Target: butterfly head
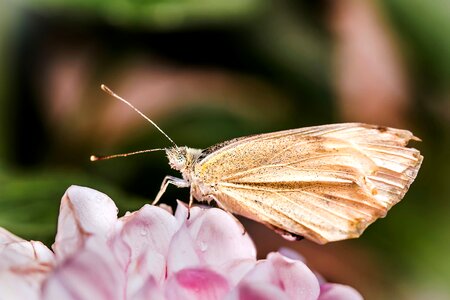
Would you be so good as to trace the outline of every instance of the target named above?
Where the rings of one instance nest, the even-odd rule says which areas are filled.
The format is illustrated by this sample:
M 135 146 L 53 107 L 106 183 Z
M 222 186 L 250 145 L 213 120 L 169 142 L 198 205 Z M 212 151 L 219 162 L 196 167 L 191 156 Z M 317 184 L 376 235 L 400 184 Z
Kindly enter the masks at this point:
M 186 147 L 182 147 L 174 148 L 176 147 L 166 148 L 166 154 L 170 165 L 173 169 L 181 171 L 182 170 L 186 167 L 187 155 Z
M 165 149 L 171 168 L 179 171 L 183 171 L 188 168 L 192 167 L 201 153 L 201 150 L 187 147 L 173 147 Z

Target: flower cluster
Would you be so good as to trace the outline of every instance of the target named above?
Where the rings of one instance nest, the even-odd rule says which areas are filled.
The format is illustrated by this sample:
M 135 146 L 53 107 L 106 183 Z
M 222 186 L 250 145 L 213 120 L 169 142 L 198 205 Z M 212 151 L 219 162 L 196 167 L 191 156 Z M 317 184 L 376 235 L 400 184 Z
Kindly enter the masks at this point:
M 221 209 L 193 207 L 188 218 L 188 208 L 180 202 L 174 216 L 169 208 L 145 205 L 139 210 L 117 219 L 117 208 L 112 200 L 104 194 L 88 188 L 71 186 L 62 198 L 56 238 L 52 251 L 40 242 L 23 240 L 0 227 L 0 298 L 5 299 L 224 299 L 362 299 L 359 293 L 347 286 L 322 282 L 301 260 L 288 258 L 277 252 L 271 253 L 263 260 L 257 260 L 255 247 L 248 235 L 243 233 L 242 225 Z

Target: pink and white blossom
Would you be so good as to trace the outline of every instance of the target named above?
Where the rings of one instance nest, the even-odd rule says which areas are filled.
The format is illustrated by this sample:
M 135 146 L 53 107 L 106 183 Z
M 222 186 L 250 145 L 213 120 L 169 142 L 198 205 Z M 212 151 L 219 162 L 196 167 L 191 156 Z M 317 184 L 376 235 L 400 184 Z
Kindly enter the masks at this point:
M 167 209 L 146 204 L 139 210 L 118 218 L 118 210 L 113 201 L 103 193 L 85 187 L 71 186 L 62 198 L 57 232 L 52 251 L 40 242 L 23 240 L 0 227 L 0 299 L 203 299 L 358 299 L 363 299 L 357 291 L 347 286 L 322 282 L 301 260 L 287 257 L 278 252 L 270 253 L 265 260 L 257 260 L 255 248 L 252 241 L 235 218 L 220 209 L 192 207 L 189 219 L 187 206 L 179 201 L 175 216 Z

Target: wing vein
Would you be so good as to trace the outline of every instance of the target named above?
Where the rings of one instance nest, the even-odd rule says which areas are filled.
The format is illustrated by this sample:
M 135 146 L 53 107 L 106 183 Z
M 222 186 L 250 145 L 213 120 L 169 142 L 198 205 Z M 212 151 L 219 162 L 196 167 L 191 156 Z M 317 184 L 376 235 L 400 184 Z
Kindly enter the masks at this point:
M 312 193 L 305 191 L 300 191 L 304 194 L 306 194 L 312 197 L 316 197 L 323 200 L 332 202 L 337 205 L 344 208 L 349 209 L 350 209 L 364 215 L 371 217 L 371 214 L 367 212 L 362 211 L 344 204 L 340 203 L 339 202 L 334 200 L 318 194 Z M 359 204 L 363 204 L 372 208 L 376 208 L 375 207 L 368 205 L 364 202 L 354 201 L 356 200 L 346 199 L 355 202 Z M 345 199 L 343 198 L 339 196 L 339 198 Z M 346 218 L 346 219 L 351 220 L 353 219 L 350 219 Z M 337 214 L 335 214 L 339 216 L 341 215 Z M 340 216 L 344 218 L 346 217 L 342 216 Z
M 352 221 L 352 219 L 345 216 L 339 214 L 334 211 L 324 207 L 324 206 L 318 204 L 311 201 L 310 204 L 331 214 L 346 220 L 351 221 Z M 288 197 L 279 193 L 280 192 L 273 192 L 276 194 L 283 197 L 283 198 L 287 199 L 290 203 L 295 204 L 300 207 L 302 207 L 302 205 L 292 200 Z M 312 209 L 308 208 L 309 211 L 314 215 L 321 218 L 329 223 L 333 225 L 333 222 L 324 217 L 322 217 L 313 211 Z M 311 197 L 315 197 L 307 193 L 304 193 L 304 191 L 299 191 Z
M 293 222 L 293 223 L 298 224 L 323 238 L 323 235 L 321 234 L 316 230 L 311 227 L 314 224 L 310 224 L 310 226 L 306 225 L 304 222 L 298 220 L 287 214 L 283 211 L 280 208 L 271 206 L 270 208 L 274 210 L 281 215 L 282 215 Z M 258 212 L 262 214 L 267 217 L 270 221 L 271 219 L 273 223 L 274 224 L 278 223 L 271 214 L 266 213 L 267 209 L 258 209 Z M 231 197 L 236 199 L 239 198 L 234 195 L 228 191 L 224 191 L 224 193 Z M 265 206 L 269 206 L 267 204 L 257 199 L 256 200 L 260 205 Z
M 279 193 L 286 192 L 299 192 L 307 195 L 313 198 L 315 197 L 323 199 L 328 201 L 332 201 L 332 200 L 318 195 L 307 192 L 301 189 L 270 189 L 257 187 L 247 186 L 243 185 L 243 184 L 221 183 L 222 185 L 233 188 L 238 189 L 245 189 L 259 191 L 263 191 L 273 193 L 288 200 L 291 203 L 297 206 L 301 209 L 306 209 L 311 212 L 311 214 L 321 218 L 331 224 L 333 224 L 332 222 L 323 217 L 319 216 L 315 213 L 314 213 L 312 209 L 300 204 Z M 307 203 L 311 205 L 328 212 L 338 217 L 351 221 L 354 220 L 348 218 L 333 211 L 323 206 L 318 205 L 312 201 Z M 348 206 L 343 205 L 339 205 L 339 206 L 348 208 Z M 335 200 L 333 203 L 337 203 Z M 359 210 L 354 210 L 359 212 Z M 360 203 L 362 202 L 357 202 Z

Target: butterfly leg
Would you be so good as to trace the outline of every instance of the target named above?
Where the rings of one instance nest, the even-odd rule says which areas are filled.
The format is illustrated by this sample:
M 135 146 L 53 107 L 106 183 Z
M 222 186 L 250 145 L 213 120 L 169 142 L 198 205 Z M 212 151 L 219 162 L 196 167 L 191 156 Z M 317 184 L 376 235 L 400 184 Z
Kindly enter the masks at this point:
M 191 218 L 190 217 L 190 210 L 193 205 L 194 198 L 191 190 L 190 197 L 190 198 L 188 206 L 188 210 L 187 219 Z
M 189 183 L 183 179 L 171 176 L 166 176 L 163 180 L 161 186 L 161 187 L 155 199 L 152 203 L 152 205 L 156 205 L 166 190 L 169 184 L 175 185 L 175 186 L 180 188 L 189 187 Z

